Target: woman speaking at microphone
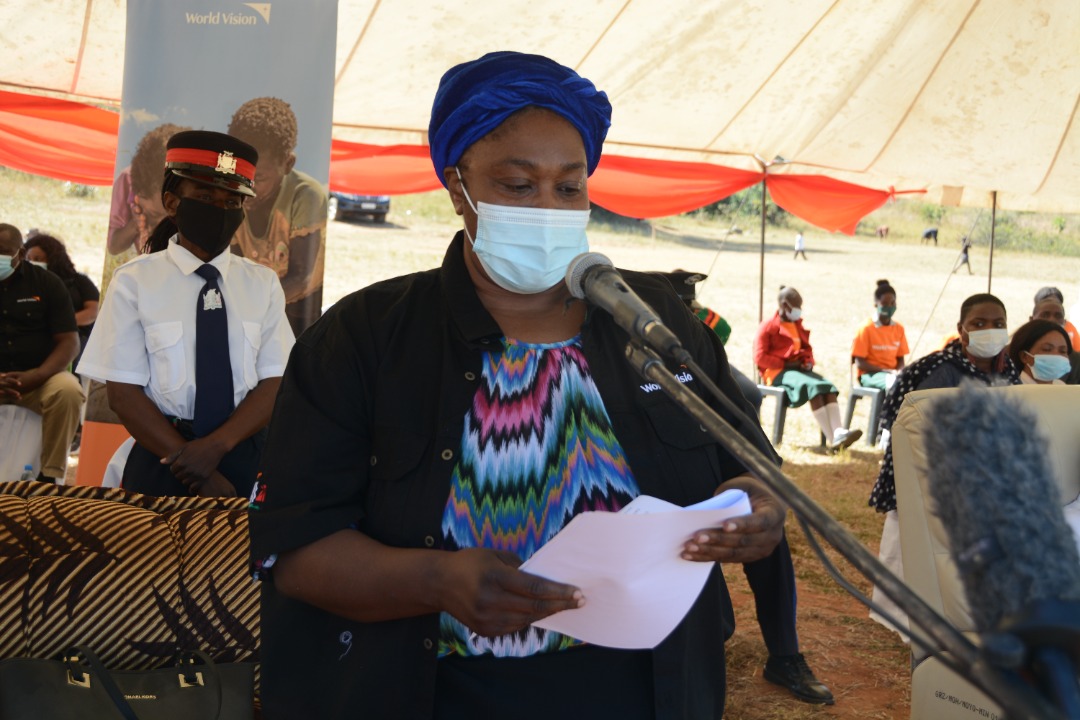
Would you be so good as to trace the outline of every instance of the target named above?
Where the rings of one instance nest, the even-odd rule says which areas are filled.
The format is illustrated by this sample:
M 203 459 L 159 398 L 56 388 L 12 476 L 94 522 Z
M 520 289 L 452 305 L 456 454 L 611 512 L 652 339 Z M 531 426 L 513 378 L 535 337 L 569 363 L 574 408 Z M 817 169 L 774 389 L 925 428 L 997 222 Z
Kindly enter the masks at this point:
M 344 298 L 297 341 L 279 396 L 250 517 L 254 571 L 263 580 L 262 635 L 263 710 L 265 718 L 549 718 L 553 717 L 720 718 L 723 709 L 724 643 L 731 608 L 718 569 L 680 626 L 654 650 L 626 651 L 593 646 L 529 625 L 545 616 L 589 603 L 579 589 L 522 572 L 516 568 L 581 511 L 617 511 L 642 492 L 682 505 L 708 498 L 721 488 L 743 488 L 751 497 L 754 513 L 697 535 L 682 548 L 683 558 L 703 562 L 747 562 L 768 556 L 781 538 L 784 507 L 662 393 L 650 393 L 622 355 L 628 338 L 609 316 L 571 297 L 562 280 L 572 259 L 587 250 L 588 178 L 598 163 L 612 112 L 606 96 L 575 72 L 544 57 L 500 51 L 454 67 L 442 77 L 428 129 L 433 163 L 463 224 L 439 268 L 378 283 Z M 732 380 L 721 343 L 690 315 L 665 280 L 628 272 L 627 281 L 664 319 L 720 387 L 751 416 Z M 753 420 L 738 426 L 765 453 L 771 448 Z M 702 395 L 696 379 L 685 384 Z

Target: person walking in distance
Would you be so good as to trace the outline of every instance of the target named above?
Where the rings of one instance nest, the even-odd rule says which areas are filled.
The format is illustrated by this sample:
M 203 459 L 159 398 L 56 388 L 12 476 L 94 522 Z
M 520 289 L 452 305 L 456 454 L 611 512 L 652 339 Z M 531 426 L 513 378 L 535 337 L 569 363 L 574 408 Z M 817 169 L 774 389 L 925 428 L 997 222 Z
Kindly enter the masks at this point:
M 962 246 L 958 260 L 952 271 L 953 275 L 963 266 L 967 266 L 969 275 L 972 274 L 972 269 L 970 264 L 969 253 L 972 243 L 968 236 L 962 236 Z
M 794 259 L 797 259 L 801 255 L 804 260 L 808 259 L 805 252 L 805 239 L 803 233 L 800 231 L 796 233 L 794 252 Z

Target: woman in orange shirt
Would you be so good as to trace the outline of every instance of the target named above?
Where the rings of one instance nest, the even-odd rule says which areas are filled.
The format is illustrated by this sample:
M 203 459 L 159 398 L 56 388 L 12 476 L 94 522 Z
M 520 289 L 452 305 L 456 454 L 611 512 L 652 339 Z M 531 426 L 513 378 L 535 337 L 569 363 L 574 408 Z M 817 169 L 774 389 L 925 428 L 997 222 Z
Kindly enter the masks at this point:
M 858 332 L 852 346 L 851 356 L 857 367 L 860 385 L 886 391 L 890 389 L 897 373 L 904 367 L 905 357 L 909 351 L 903 326 L 893 321 L 892 317 L 896 310 L 896 292 L 887 279 L 880 279 L 874 291 L 875 314 Z

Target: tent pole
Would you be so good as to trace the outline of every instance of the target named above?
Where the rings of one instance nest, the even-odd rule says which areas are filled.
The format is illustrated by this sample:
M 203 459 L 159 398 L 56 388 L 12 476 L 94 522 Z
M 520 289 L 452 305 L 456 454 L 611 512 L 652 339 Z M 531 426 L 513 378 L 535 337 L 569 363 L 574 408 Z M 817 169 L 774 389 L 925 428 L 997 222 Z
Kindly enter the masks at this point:
M 993 257 L 995 241 L 997 198 L 997 191 L 991 191 L 992 205 L 991 226 L 989 259 L 987 293 L 991 293 L 992 275 Z
M 759 281 L 759 324 L 763 322 L 764 308 L 764 275 L 765 253 L 766 208 L 767 199 L 765 175 L 764 174 L 761 183 L 761 219 L 760 242 Z

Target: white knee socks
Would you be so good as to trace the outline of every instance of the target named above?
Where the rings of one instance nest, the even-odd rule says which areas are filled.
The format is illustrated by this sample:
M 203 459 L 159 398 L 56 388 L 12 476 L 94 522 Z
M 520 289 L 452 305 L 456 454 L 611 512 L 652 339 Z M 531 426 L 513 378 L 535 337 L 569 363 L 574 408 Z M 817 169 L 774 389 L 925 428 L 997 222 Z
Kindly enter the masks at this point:
M 825 404 L 824 409 L 828 412 L 829 422 L 833 429 L 833 435 L 827 437 L 831 439 L 834 438 L 837 430 L 845 430 L 842 425 L 840 419 L 839 405 L 835 402 Z
M 830 405 L 835 408 L 835 404 L 829 404 L 812 410 L 815 419 L 819 425 L 828 442 L 832 442 L 834 435 L 834 427 L 828 409 Z

